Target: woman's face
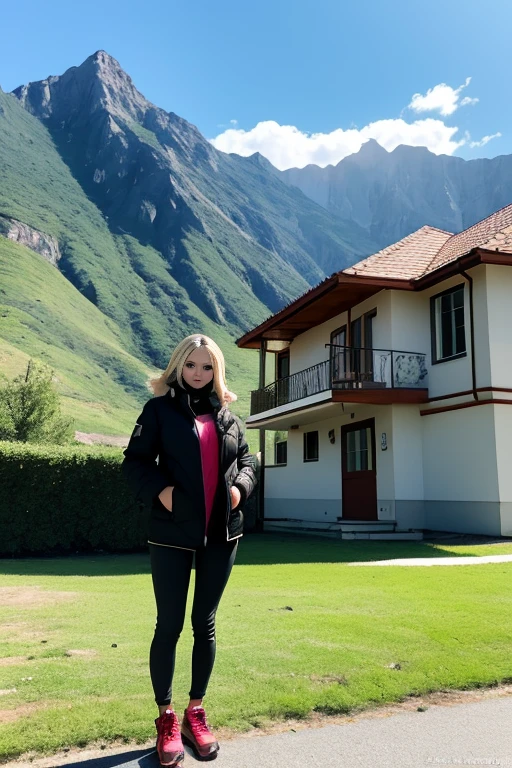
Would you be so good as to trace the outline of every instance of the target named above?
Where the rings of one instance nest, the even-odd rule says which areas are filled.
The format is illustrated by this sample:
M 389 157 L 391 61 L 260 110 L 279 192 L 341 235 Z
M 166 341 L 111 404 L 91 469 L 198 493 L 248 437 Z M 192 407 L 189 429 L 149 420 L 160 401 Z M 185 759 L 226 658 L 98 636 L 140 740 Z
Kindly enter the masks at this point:
M 183 367 L 182 375 L 185 382 L 191 386 L 198 389 L 204 387 L 213 379 L 214 373 L 209 351 L 204 347 L 198 347 L 188 357 Z

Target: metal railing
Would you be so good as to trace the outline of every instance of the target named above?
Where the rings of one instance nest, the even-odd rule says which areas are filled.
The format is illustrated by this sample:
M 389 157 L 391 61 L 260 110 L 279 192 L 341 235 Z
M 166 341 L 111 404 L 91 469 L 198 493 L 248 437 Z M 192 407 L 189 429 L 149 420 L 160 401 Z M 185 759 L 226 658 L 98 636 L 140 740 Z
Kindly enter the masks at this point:
M 263 388 L 251 392 L 251 415 L 258 413 L 332 389 L 428 388 L 428 373 L 425 362 L 425 354 L 403 351 L 348 347 L 328 344 L 329 359 L 291 375 L 277 380 Z

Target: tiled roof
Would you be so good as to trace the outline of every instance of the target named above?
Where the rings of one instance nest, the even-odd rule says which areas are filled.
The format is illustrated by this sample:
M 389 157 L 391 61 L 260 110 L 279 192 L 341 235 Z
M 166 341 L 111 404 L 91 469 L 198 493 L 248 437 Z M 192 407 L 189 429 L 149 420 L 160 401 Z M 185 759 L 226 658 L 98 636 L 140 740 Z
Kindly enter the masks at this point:
M 455 235 L 430 226 L 425 226 L 396 243 L 367 258 L 347 269 L 343 270 L 341 274 L 396 279 L 415 280 L 462 256 L 477 247 L 512 253 L 512 204 L 505 207 L 469 228 Z
M 432 271 L 447 263 L 456 259 L 477 247 L 493 250 L 507 251 L 512 253 L 512 204 L 501 209 L 490 216 L 458 234 L 451 237 L 440 250 L 429 266 L 427 271 Z
M 429 226 L 424 226 L 418 230 L 407 236 L 398 242 L 387 247 L 347 269 L 343 270 L 343 274 L 373 277 L 379 277 L 410 280 L 421 276 L 446 242 L 452 237 L 451 233 Z

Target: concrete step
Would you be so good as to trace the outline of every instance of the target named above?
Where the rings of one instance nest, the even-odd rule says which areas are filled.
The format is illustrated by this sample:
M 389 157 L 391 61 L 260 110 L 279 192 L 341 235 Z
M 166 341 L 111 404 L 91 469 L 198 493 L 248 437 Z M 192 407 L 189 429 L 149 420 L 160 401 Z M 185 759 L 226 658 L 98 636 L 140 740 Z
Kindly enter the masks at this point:
M 420 531 L 392 531 L 390 532 L 342 532 L 341 536 L 342 540 L 373 540 L 390 541 L 413 540 L 423 540 L 423 533 Z
M 377 533 L 382 532 L 393 532 L 396 527 L 396 523 L 393 521 L 385 521 L 367 522 L 361 521 L 360 523 L 346 522 L 339 522 L 339 529 L 343 533 L 347 533 L 351 532 L 358 533 L 369 533 L 373 532 Z

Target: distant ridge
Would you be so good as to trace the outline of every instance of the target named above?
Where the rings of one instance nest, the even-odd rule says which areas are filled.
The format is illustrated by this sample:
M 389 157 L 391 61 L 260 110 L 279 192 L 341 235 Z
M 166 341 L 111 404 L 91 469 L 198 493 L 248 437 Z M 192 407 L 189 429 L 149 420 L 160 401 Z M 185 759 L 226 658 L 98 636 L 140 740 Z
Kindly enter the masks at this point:
M 457 233 L 512 202 L 512 155 L 504 155 L 491 159 L 478 159 L 466 161 L 461 158 L 434 154 L 424 147 L 399 146 L 389 153 L 372 138 L 362 146 L 359 152 L 345 158 L 336 165 L 323 168 L 311 164 L 301 169 L 293 168 L 279 173 L 287 183 L 300 189 L 311 199 L 342 219 L 350 219 L 363 228 L 380 249 L 427 225 Z

